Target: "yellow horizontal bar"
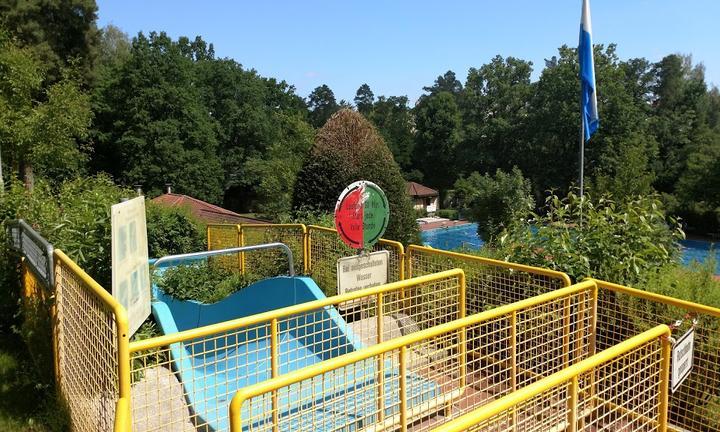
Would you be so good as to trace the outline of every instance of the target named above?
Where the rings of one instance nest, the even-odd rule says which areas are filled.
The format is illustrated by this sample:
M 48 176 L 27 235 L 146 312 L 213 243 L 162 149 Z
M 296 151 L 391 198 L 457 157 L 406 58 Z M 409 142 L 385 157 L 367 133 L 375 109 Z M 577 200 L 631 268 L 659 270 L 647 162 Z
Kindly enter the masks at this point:
M 206 226 L 207 228 L 214 227 L 222 228 L 225 227 L 239 227 L 239 225 L 237 224 L 207 224 Z
M 720 317 L 720 309 L 671 297 L 645 291 L 620 285 L 605 281 L 592 278 L 586 278 L 589 280 L 594 280 L 597 284 L 599 288 L 607 289 L 612 291 L 624 293 L 632 296 L 667 304 L 698 313 L 707 314 L 716 317 Z
M 297 370 L 292 373 L 258 383 L 239 390 L 233 398 L 231 404 L 231 409 L 239 410 L 244 400 L 305 380 L 310 378 L 366 359 L 408 345 L 444 334 L 485 321 L 488 321 L 515 311 L 531 307 L 590 289 L 596 289 L 595 281 L 585 281 L 572 286 L 552 291 L 547 293 L 446 323 L 375 345 L 337 357 Z
M 568 275 L 562 272 L 552 270 L 548 269 L 509 262 L 497 260 L 489 258 L 448 251 L 424 246 L 410 245 L 408 248 L 408 254 L 412 254 L 412 251 L 424 252 L 461 259 L 474 261 L 494 266 L 507 268 L 509 269 L 548 276 L 550 277 L 562 279 L 565 287 L 570 286 L 572 283 Z
M 129 337 L 127 313 L 122 305 L 106 290 L 101 286 L 82 269 L 60 249 L 54 249 L 54 256 L 56 261 L 68 267 L 91 291 L 95 295 L 113 312 L 116 321 L 118 344 L 118 378 L 119 396 L 129 398 L 130 396 L 130 375 L 129 370 L 130 364 L 128 346 Z M 62 283 L 56 280 L 56 284 Z
M 223 333 L 235 329 L 250 326 L 263 322 L 268 322 L 273 319 L 294 315 L 349 301 L 382 293 L 397 291 L 405 288 L 452 277 L 463 277 L 464 273 L 460 268 L 446 271 L 382 285 L 331 297 L 325 299 L 312 301 L 232 320 L 149 339 L 130 342 L 130 353 L 166 346 L 170 344 L 207 336 L 213 334 Z
M 382 238 L 378 240 L 378 243 L 394 247 L 399 249 L 400 253 L 404 253 L 404 248 L 403 243 L 392 240 L 384 239 Z M 325 227 L 314 225 L 307 225 L 308 231 L 316 230 L 314 231 L 321 231 L 330 233 L 337 234 L 337 230 L 332 228 Z
M 661 337 L 669 337 L 671 333 L 668 325 L 660 325 L 626 340 L 603 351 L 512 393 L 491 402 L 487 405 L 470 412 L 433 430 L 433 432 L 461 432 L 519 404 L 561 384 L 568 382 L 575 377 L 587 372 L 644 344 Z
M 307 228 L 304 224 L 296 223 L 291 223 L 287 224 L 242 224 L 239 226 L 243 229 L 246 228 L 255 229 L 284 228 L 302 228 L 302 232 L 305 233 L 307 232 Z

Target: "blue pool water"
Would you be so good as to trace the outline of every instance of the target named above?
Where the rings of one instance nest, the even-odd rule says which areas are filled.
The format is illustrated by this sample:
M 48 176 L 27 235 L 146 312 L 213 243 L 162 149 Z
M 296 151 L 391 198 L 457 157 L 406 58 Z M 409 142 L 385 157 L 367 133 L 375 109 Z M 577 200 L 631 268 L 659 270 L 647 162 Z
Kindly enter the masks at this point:
M 449 250 L 461 248 L 476 249 L 481 248 L 484 243 L 477 235 L 477 224 L 473 223 L 449 228 L 440 228 L 421 232 L 423 243 L 435 248 Z M 716 260 L 716 267 L 715 274 L 720 274 L 720 245 L 705 241 L 691 240 L 682 240 L 681 244 L 683 248 L 682 253 L 682 260 L 683 264 L 688 265 L 693 261 L 698 261 L 702 262 L 709 258 L 714 244 L 714 252 Z

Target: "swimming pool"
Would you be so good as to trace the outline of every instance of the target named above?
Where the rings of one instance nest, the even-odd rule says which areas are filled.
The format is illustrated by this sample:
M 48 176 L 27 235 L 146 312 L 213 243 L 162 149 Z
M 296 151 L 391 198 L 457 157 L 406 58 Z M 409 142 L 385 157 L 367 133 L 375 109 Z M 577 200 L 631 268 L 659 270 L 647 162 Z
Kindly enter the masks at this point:
M 477 235 L 477 224 L 474 223 L 453 227 L 428 230 L 421 233 L 423 243 L 435 248 L 449 250 L 461 248 L 478 249 L 482 247 L 484 243 Z M 693 261 L 705 261 L 710 255 L 713 243 L 715 246 L 716 267 L 715 274 L 720 274 L 720 244 L 696 240 L 681 240 L 682 249 L 682 260 L 683 264 L 688 265 Z

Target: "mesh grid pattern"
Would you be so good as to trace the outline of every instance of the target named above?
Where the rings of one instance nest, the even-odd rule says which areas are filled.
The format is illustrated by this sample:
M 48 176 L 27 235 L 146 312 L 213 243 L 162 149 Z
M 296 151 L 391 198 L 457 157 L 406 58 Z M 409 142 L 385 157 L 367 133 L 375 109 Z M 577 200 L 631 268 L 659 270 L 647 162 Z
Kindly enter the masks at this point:
M 695 327 L 695 346 L 692 372 L 683 384 L 670 396 L 669 413 L 669 429 L 699 431 L 720 430 L 720 313 L 688 305 L 673 305 L 673 299 L 666 301 L 660 299 L 646 299 L 628 292 L 614 284 L 598 281 L 601 291 L 599 298 L 597 325 L 598 330 L 597 343 L 598 349 L 603 349 L 625 340 L 630 334 L 640 332 L 659 324 L 671 324 L 678 320 L 683 320 L 682 324 L 672 332 L 674 337 L 679 337 L 692 326 L 693 319 L 697 320 Z
M 464 294 L 461 271 L 455 270 L 431 277 L 407 281 L 394 285 L 372 288 L 340 297 L 306 303 L 235 321 L 231 326 L 216 325 L 174 335 L 164 339 L 144 341 L 145 345 L 131 344 L 132 412 L 134 431 L 187 430 L 228 430 L 228 406 L 231 398 L 239 388 L 374 345 L 379 341 L 389 340 L 445 323 L 462 317 Z M 436 351 L 428 351 L 425 356 L 431 356 Z
M 308 236 L 309 274 L 328 297 L 337 294 L 337 270 L 336 266 L 338 259 L 358 254 L 357 250 L 351 248 L 344 244 L 335 230 L 311 225 L 308 228 Z M 374 247 L 372 251 L 389 250 L 388 277 L 388 282 L 393 282 L 404 279 L 404 249 L 401 243 L 381 239 Z M 449 267 L 442 270 L 448 270 L 455 267 Z
M 232 248 L 241 246 L 240 241 L 239 225 L 223 224 L 209 224 L 207 227 L 207 240 L 208 250 L 215 250 Z M 234 254 L 223 255 L 209 258 L 211 261 L 217 263 L 226 268 L 235 271 L 241 270 L 241 256 L 239 252 Z
M 494 307 L 507 304 L 570 285 L 569 280 L 565 274 L 544 269 L 535 268 L 491 260 L 480 257 L 412 245 L 408 249 L 406 258 L 408 269 L 407 273 L 408 277 L 423 275 L 454 268 L 461 268 L 466 272 L 468 298 L 467 299 L 468 314 L 476 313 Z
M 55 372 L 55 342 L 53 332 L 53 324 L 54 308 L 51 293 L 43 279 L 38 276 L 31 267 L 27 265 L 27 260 L 22 260 L 21 271 L 23 293 L 22 300 L 23 314 L 22 333 L 28 348 L 40 375 L 41 380 L 47 384 L 52 383 Z
M 436 431 L 507 431 L 536 432 L 569 430 L 586 431 L 653 431 L 658 430 L 663 389 L 660 384 L 667 370 L 663 366 L 663 353 L 661 339 L 655 338 L 615 355 L 606 361 L 591 367 L 582 367 L 580 373 L 563 377 L 559 383 L 542 387 L 504 409 L 496 409 L 497 405 L 479 409 L 470 414 L 479 420 L 471 427 L 459 426 L 463 419 L 446 424 Z
M 240 225 L 241 247 L 273 242 L 283 243 L 291 249 L 293 256 L 295 273 L 304 274 L 305 256 L 305 241 L 306 229 L 304 225 L 300 224 L 272 225 L 266 224 Z M 270 277 L 288 273 L 288 260 L 282 250 L 273 249 L 271 250 L 264 250 L 247 253 L 242 253 L 244 263 L 243 270 L 260 277 Z
M 116 317 L 111 306 L 98 295 L 90 286 L 91 281 L 88 276 L 75 271 L 68 258 L 56 250 L 55 259 L 58 381 L 60 391 L 68 404 L 72 431 L 107 431 L 112 429 L 115 413 L 115 405 L 119 396 L 119 384 L 118 327 Z
M 282 430 L 358 430 L 368 427 L 423 431 L 479 407 L 580 360 L 588 355 L 590 349 L 585 331 L 593 322 L 590 305 L 595 285 L 587 284 L 570 288 L 556 295 L 539 298 L 499 311 L 488 311 L 379 345 L 375 350 L 347 354 L 332 361 L 299 371 L 283 380 L 272 380 L 246 389 L 239 394 L 239 409 L 231 410 L 231 416 L 239 419 L 240 429 L 251 431 Z M 513 330 L 523 328 L 523 333 Z

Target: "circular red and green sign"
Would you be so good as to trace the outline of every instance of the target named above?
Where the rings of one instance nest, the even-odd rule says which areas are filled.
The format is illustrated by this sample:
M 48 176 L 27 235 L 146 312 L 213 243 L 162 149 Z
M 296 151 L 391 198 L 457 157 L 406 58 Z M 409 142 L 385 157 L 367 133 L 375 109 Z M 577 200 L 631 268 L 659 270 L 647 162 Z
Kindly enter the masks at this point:
M 369 249 L 379 240 L 384 233 L 389 220 L 389 204 L 383 191 L 374 183 L 367 181 L 357 181 L 348 186 L 341 194 L 336 204 L 335 211 L 335 226 L 342 240 L 349 246 L 356 249 Z

